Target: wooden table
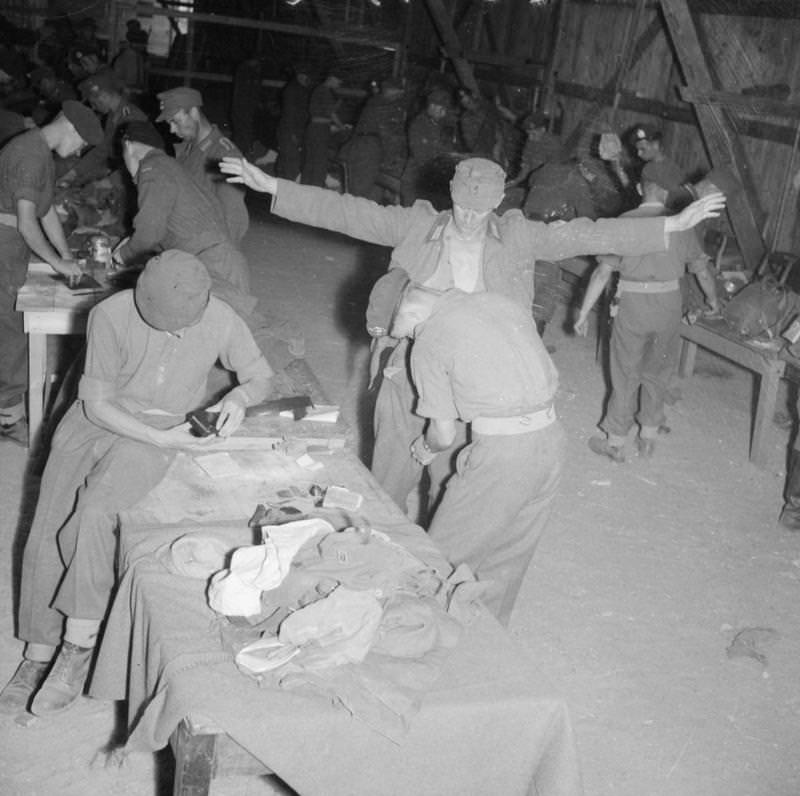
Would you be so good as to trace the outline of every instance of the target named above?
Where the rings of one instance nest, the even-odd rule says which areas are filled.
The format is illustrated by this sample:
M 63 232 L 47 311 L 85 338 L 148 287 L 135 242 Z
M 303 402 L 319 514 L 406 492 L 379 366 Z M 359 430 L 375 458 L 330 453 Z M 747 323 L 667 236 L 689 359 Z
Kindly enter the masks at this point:
M 697 348 L 700 346 L 755 373 L 758 379 L 758 388 L 750 440 L 750 461 L 759 466 L 766 465 L 766 434 L 774 414 L 779 382 L 785 371 L 786 363 L 778 349 L 765 348 L 754 344 L 731 330 L 723 320 L 709 320 L 701 319 L 691 325 L 682 322 L 680 331 L 682 344 L 679 373 L 684 378 L 693 375 Z
M 88 312 L 97 303 L 108 295 L 110 287 L 105 292 L 89 293 L 75 293 L 69 289 L 47 263 L 31 261 L 26 282 L 17 293 L 16 310 L 23 313 L 24 330 L 28 336 L 28 356 L 29 376 L 28 399 L 29 449 L 37 442 L 44 416 L 45 395 L 48 387 L 47 360 L 47 341 L 49 335 L 71 335 L 84 334 Z M 100 280 L 102 276 L 94 275 Z
M 265 502 L 286 487 L 339 484 L 358 492 L 365 498 L 354 524 L 375 528 L 405 547 L 428 566 L 448 572 L 450 567 L 422 529 L 410 523 L 349 449 L 321 452 L 315 448 L 311 455 L 323 467 L 309 470 L 298 463 L 296 453 L 244 451 L 231 454 L 240 471 L 214 480 L 188 454 L 179 455 L 162 483 L 140 504 L 119 518 L 123 575 L 106 626 L 91 685 L 90 695 L 106 699 L 126 699 L 133 728 L 128 749 L 153 752 L 172 740 L 177 762 L 174 794 L 207 794 L 211 776 L 226 769 L 222 749 L 233 747 L 263 774 L 265 767 L 303 796 L 342 796 L 346 794 L 444 796 L 467 793 L 501 793 L 505 796 L 577 796 L 583 791 L 567 709 L 542 674 L 481 605 L 470 604 L 471 616 L 456 647 L 442 660 L 439 678 L 430 686 L 402 739 L 386 737 L 360 718 L 313 692 L 260 685 L 237 670 L 223 636 L 225 622 L 207 606 L 205 581 L 172 574 L 163 565 L 163 546 L 186 533 L 210 533 L 235 545 L 253 542 L 246 521 L 256 502 Z

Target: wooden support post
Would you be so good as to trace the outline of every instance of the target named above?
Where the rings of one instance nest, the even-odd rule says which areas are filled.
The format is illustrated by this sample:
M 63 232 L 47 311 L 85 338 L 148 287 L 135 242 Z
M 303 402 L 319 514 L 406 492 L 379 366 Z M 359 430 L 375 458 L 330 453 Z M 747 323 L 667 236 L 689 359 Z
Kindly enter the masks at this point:
M 698 122 L 709 157 L 714 166 L 726 166 L 736 173 L 745 190 L 728 198 L 727 209 L 740 251 L 747 266 L 753 270 L 760 264 L 766 249 L 761 232 L 763 217 L 746 155 L 729 112 L 719 105 L 698 103 L 694 106 Z M 685 81 L 694 92 L 707 93 L 719 87 L 713 85 L 708 58 L 702 47 L 686 0 L 661 0 L 663 14 Z
M 462 85 L 471 92 L 481 93 L 470 63 L 464 58 L 462 45 L 453 27 L 442 0 L 426 0 L 427 8 L 454 69 Z

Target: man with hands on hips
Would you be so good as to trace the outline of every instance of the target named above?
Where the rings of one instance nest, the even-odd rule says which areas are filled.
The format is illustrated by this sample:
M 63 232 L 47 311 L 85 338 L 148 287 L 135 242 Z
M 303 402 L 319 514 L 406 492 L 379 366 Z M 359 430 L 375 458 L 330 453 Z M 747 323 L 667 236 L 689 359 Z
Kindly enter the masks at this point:
M 115 581 L 117 515 L 134 504 L 158 484 L 178 451 L 213 450 L 216 437 L 196 438 L 185 420 L 187 413 L 204 405 L 208 376 L 217 361 L 236 376 L 237 384 L 217 405 L 216 435 L 223 438 L 233 434 L 243 421 L 246 407 L 261 402 L 269 392 L 272 372 L 243 320 L 228 304 L 210 294 L 211 279 L 205 266 L 193 254 L 171 249 L 149 260 L 134 289 L 122 291 L 99 303 L 89 314 L 86 361 L 77 399 L 56 429 L 43 478 L 35 516 L 24 552 L 17 636 L 26 643 L 24 659 L 0 695 L 0 713 L 15 713 L 28 708 L 37 715 L 51 715 L 68 709 L 82 693 L 101 624 Z

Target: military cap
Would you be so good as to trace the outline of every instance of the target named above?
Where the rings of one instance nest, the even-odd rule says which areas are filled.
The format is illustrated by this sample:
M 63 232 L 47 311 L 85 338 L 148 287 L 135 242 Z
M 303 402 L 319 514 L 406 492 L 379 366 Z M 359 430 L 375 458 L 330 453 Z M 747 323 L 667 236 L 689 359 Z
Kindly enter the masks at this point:
M 653 125 L 643 123 L 635 126 L 631 131 L 631 139 L 635 143 L 641 140 L 652 141 L 660 141 L 662 138 L 662 132 Z
M 388 334 L 391 327 L 393 316 L 403 294 L 410 282 L 409 274 L 403 269 L 395 267 L 379 278 L 374 285 L 370 294 L 366 315 L 367 332 L 373 337 L 380 337 Z
M 211 278 L 204 264 L 193 255 L 179 250 L 172 249 L 165 251 L 149 260 L 137 281 L 135 289 L 135 303 L 141 317 L 150 326 L 158 330 L 173 332 L 192 325 L 200 319 L 209 300 Z
M 103 142 L 104 136 L 101 124 L 95 113 L 85 105 L 75 100 L 65 100 L 62 105 L 62 112 L 65 117 L 72 125 L 83 140 L 91 146 L 96 146 Z
M 452 201 L 461 207 L 482 212 L 495 209 L 501 202 L 504 194 L 506 174 L 502 167 L 493 161 L 483 158 L 468 158 L 458 163 L 450 185 Z
M 540 110 L 535 110 L 528 114 L 523 121 L 523 126 L 528 127 L 533 126 L 538 128 L 548 126 L 550 118 L 548 114 Z
M 160 104 L 160 112 L 156 120 L 157 122 L 168 121 L 180 110 L 187 110 L 194 107 L 202 107 L 203 103 L 203 99 L 201 93 L 195 89 L 185 86 L 181 86 L 157 94 Z
M 160 135 L 149 121 L 132 120 L 124 125 L 121 135 L 123 140 L 140 143 L 162 150 L 165 150 L 164 142 Z
M 81 81 L 78 86 L 82 97 L 88 100 L 91 96 L 103 91 L 114 93 L 121 93 L 122 85 L 116 74 L 111 69 L 102 69 Z

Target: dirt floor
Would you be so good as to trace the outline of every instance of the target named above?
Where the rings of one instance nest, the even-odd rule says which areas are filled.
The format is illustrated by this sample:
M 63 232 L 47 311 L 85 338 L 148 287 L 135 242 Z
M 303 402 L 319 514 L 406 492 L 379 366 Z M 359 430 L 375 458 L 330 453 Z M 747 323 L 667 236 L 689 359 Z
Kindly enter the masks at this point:
M 591 454 L 586 443 L 600 417 L 605 385 L 592 338 L 578 339 L 554 327 L 546 335 L 562 378 L 557 406 L 569 435 L 569 462 L 552 522 L 541 544 L 512 619 L 511 632 L 531 658 L 531 676 L 547 679 L 570 706 L 588 796 L 796 796 L 800 791 L 800 613 L 797 608 L 800 579 L 800 537 L 777 527 L 789 433 L 776 425 L 770 428 L 768 466 L 758 470 L 747 458 L 753 379 L 748 373 L 701 351 L 696 375 L 682 384 L 683 398 L 669 410 L 670 433 L 660 439 L 653 460 L 639 460 L 631 448 L 627 464 L 617 465 Z M 328 392 L 355 426 L 363 419 L 366 348 L 362 313 L 369 285 L 387 263 L 385 251 L 264 217 L 255 223 L 246 243 L 258 293 L 268 307 L 302 321 L 307 333 L 309 361 Z M 0 716 L 0 794 L 78 796 L 169 793 L 170 755 L 131 759 L 123 769 L 104 768 L 99 750 L 119 734 L 115 705 L 84 699 L 71 713 L 48 720 Z M 13 637 L 13 585 L 34 483 L 25 477 L 26 457 L 22 450 L 4 442 L 0 448 L 0 510 L 4 516 L 0 568 L 0 678 L 4 683 L 16 666 L 22 646 Z M 214 794 L 273 793 L 262 779 L 216 780 Z

